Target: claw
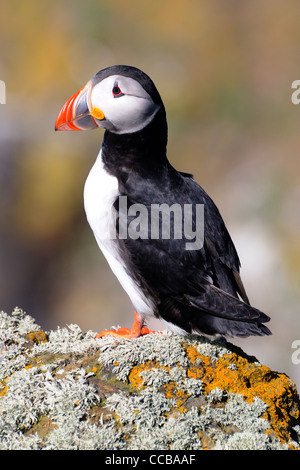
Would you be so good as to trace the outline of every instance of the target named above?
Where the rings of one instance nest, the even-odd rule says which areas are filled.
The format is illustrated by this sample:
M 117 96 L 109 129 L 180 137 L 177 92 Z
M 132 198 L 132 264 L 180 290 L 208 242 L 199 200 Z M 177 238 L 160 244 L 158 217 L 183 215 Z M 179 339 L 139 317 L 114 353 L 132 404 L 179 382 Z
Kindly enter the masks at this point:
M 95 338 L 100 338 L 106 335 L 110 335 L 115 337 L 128 339 L 135 338 L 148 334 L 156 333 L 154 332 L 156 331 L 151 331 L 146 327 L 142 327 L 143 325 L 143 321 L 136 311 L 134 314 L 134 322 L 131 329 L 127 328 L 120 328 L 117 330 L 106 330 L 101 332 L 97 334 Z

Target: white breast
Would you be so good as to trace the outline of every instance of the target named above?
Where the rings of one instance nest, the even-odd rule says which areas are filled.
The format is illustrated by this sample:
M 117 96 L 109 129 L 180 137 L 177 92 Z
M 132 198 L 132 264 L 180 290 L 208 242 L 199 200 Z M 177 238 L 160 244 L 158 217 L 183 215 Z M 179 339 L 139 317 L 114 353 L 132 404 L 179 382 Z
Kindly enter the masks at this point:
M 137 312 L 142 316 L 153 315 L 153 308 L 152 301 L 146 298 L 144 294 L 141 290 L 127 273 L 123 263 L 118 253 L 117 245 L 115 241 L 115 226 L 116 214 L 113 205 L 119 194 L 118 182 L 117 178 L 109 174 L 104 167 L 100 150 L 98 157 L 87 178 L 84 189 L 84 204 L 85 210 L 89 224 L 93 231 L 98 244 L 102 252 L 109 264 L 111 269 L 130 298 Z

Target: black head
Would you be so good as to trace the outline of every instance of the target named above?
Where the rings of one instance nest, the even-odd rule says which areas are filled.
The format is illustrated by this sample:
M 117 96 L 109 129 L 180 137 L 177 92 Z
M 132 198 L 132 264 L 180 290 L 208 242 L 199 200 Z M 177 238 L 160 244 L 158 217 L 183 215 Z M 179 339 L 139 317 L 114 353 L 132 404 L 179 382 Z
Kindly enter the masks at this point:
M 152 121 L 159 110 L 165 110 L 161 98 L 153 82 L 148 75 L 135 67 L 123 65 L 116 65 L 101 70 L 78 92 L 67 101 L 57 118 L 56 125 L 56 130 L 81 130 L 102 127 L 116 134 L 128 134 L 137 132 L 143 129 Z

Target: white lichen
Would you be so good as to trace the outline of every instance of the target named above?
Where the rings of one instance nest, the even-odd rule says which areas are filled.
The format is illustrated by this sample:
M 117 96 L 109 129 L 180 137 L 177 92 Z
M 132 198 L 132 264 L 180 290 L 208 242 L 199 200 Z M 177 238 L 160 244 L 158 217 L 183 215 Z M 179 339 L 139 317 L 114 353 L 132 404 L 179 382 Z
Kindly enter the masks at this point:
M 184 348 L 182 347 L 182 343 L 178 341 L 178 337 L 169 334 L 169 332 L 165 332 L 153 334 L 138 338 L 129 340 L 119 340 L 109 336 L 103 337 L 101 343 L 101 354 L 98 360 L 105 365 L 109 365 L 114 364 L 114 372 L 120 380 L 126 381 L 131 370 L 134 365 L 142 363 L 146 361 L 157 361 L 163 366 L 171 366 L 176 363 L 182 366 L 186 366 L 188 362 Z
M 190 363 L 185 347 L 187 343 L 213 362 L 230 352 L 224 340 L 212 341 L 198 336 L 182 337 L 165 332 L 125 341 L 108 336 L 95 340 L 95 333 L 90 331 L 85 333 L 75 324 L 46 333 L 49 341 L 26 347 L 27 334 L 41 329 L 31 317 L 18 308 L 10 315 L 0 312 L 0 437 L 0 450 L 27 449 L 68 450 L 72 449 L 153 450 L 196 450 L 202 448 L 201 436 L 205 435 L 215 449 L 285 449 L 288 444 L 283 444 L 273 435 L 265 434 L 270 427 L 268 420 L 260 418 L 268 406 L 261 400 L 255 397 L 252 403 L 245 401 L 241 395 L 229 394 L 218 388 L 211 390 L 209 394 L 203 395 L 203 381 L 187 376 L 187 368 Z M 139 372 L 142 386 L 135 393 L 122 391 L 111 393 L 105 398 L 101 397 L 92 383 L 94 371 L 82 365 L 89 355 L 99 359 L 98 365 L 112 371 L 125 387 L 132 369 L 135 365 L 148 364 L 147 368 Z M 178 411 L 176 398 L 160 391 L 170 384 L 176 386 L 176 390 L 191 400 L 187 412 Z M 51 425 L 47 433 L 39 434 L 37 430 L 45 416 Z M 82 358 L 81 365 L 67 365 L 66 356 Z M 300 441 L 300 426 L 294 426 L 295 439 Z M 96 415 L 93 411 L 101 404 L 104 413 Z M 46 357 L 50 360 L 43 363 L 41 359 Z M 295 447 L 299 447 L 297 442 L 291 442 Z
M 221 401 L 226 395 L 226 393 L 221 389 L 217 387 L 213 389 L 207 394 L 207 398 L 210 403 L 214 403 L 221 402 Z

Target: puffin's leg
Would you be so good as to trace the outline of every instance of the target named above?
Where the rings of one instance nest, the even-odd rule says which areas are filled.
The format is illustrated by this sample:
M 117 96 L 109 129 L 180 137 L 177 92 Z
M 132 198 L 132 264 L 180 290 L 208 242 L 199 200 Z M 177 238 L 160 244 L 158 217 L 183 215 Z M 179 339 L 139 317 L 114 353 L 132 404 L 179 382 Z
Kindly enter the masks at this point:
M 156 333 L 153 331 L 149 331 L 148 327 L 143 327 L 143 319 L 136 311 L 134 314 L 134 322 L 131 329 L 125 328 L 120 328 L 117 330 L 107 330 L 103 331 L 98 334 L 97 334 L 95 338 L 100 338 L 105 335 L 111 335 L 116 337 L 131 338 L 136 338 L 140 336 L 152 333 Z

